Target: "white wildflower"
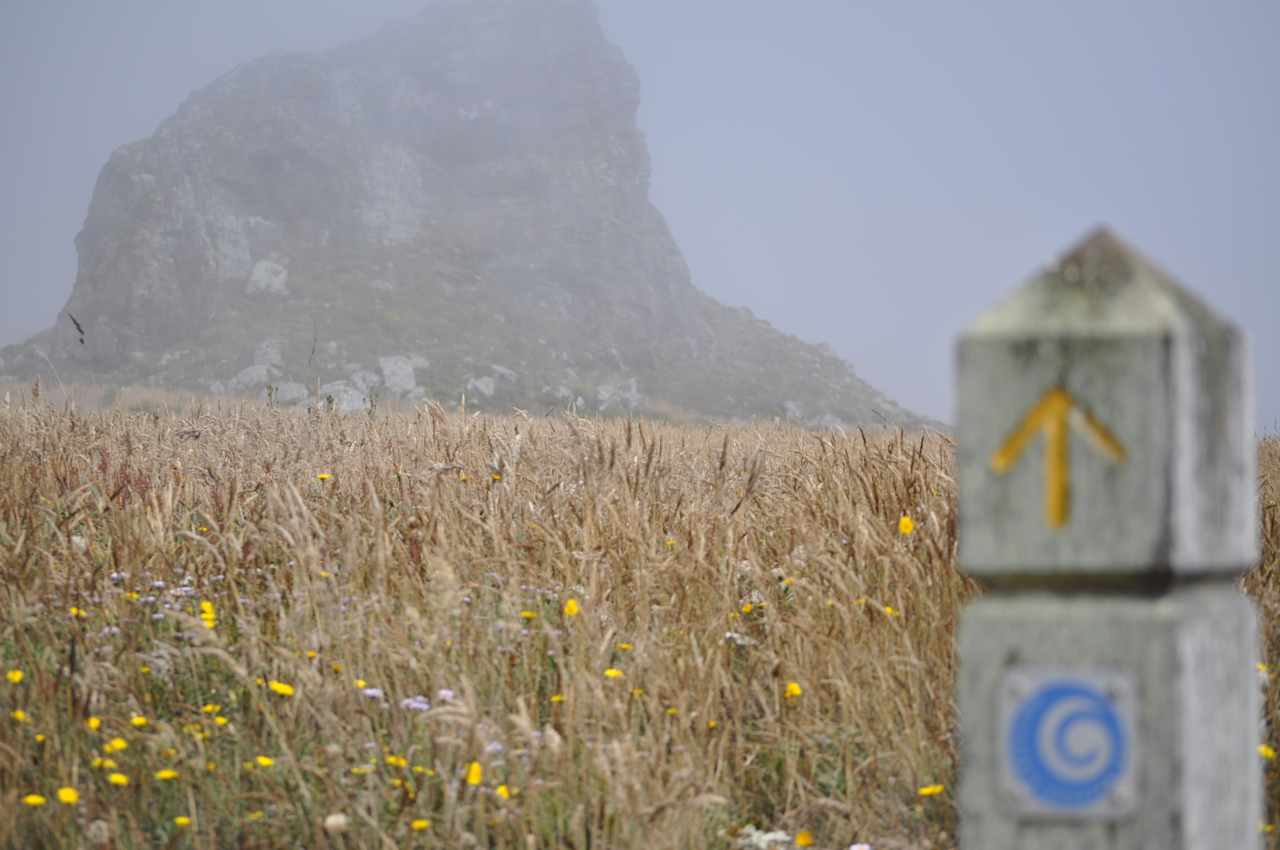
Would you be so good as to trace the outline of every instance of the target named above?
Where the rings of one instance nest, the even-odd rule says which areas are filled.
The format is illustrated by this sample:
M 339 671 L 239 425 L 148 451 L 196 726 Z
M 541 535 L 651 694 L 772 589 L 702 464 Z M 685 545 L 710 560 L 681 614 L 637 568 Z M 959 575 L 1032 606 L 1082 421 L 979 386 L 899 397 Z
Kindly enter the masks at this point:
M 746 850 L 766 850 L 791 844 L 792 839 L 788 833 L 781 831 L 772 831 L 766 832 L 759 830 L 753 825 L 748 825 L 739 832 L 734 846 Z
M 405 699 L 400 702 L 400 706 L 402 709 L 420 712 L 430 711 L 431 705 L 428 699 L 422 695 L 416 695 Z

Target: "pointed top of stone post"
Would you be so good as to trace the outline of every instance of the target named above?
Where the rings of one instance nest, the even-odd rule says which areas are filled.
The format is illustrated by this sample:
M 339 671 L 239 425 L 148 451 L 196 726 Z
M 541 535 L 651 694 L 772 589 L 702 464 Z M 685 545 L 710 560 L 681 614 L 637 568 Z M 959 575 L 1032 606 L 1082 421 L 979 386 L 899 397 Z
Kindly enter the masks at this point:
M 1062 332 L 1085 329 L 1097 333 L 1168 329 L 1190 321 L 1206 333 L 1231 326 L 1173 279 L 1167 272 L 1132 248 L 1105 226 L 1098 226 L 1004 302 L 980 316 L 968 333 L 1016 332 L 1031 328 L 1041 333 Z

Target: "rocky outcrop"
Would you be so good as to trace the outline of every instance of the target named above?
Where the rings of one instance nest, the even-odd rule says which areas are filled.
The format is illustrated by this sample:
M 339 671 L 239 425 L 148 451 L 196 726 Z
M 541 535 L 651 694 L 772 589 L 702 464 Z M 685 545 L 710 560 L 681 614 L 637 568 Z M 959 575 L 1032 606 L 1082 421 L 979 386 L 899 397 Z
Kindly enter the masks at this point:
M 914 417 L 862 382 L 831 352 L 784 335 L 744 310 L 726 308 L 699 292 L 661 215 L 649 201 L 650 159 L 636 123 L 639 81 L 617 48 L 606 40 L 590 0 L 436 0 L 418 16 L 361 41 L 318 53 L 273 55 L 242 66 L 195 93 L 151 137 L 119 148 L 101 172 L 77 247 L 80 269 L 65 312 L 81 322 L 84 341 L 67 318 L 27 343 L 1 351 L 6 372 L 19 376 L 41 371 L 46 356 L 67 375 L 103 382 L 137 382 L 357 407 L 379 398 L 468 400 L 472 406 L 647 413 L 677 416 L 790 417 L 809 422 L 907 422 Z

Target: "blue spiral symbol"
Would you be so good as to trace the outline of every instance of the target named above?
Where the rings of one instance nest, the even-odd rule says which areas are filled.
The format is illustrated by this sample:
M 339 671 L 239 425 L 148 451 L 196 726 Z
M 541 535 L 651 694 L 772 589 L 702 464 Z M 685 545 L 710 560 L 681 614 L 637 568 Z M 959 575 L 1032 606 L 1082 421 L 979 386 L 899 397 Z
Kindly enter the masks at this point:
M 1016 709 L 1009 733 L 1009 754 L 1015 774 L 1032 794 L 1042 802 L 1061 808 L 1084 808 L 1103 798 L 1125 772 L 1129 757 L 1129 745 L 1127 733 L 1112 701 L 1093 686 L 1078 680 L 1063 679 L 1044 683 Z

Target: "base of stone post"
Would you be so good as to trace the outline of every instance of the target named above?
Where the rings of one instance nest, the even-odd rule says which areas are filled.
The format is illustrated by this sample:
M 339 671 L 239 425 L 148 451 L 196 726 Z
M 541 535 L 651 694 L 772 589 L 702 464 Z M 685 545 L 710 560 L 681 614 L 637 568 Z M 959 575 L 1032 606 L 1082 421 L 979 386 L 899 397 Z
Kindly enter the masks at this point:
M 1258 746 L 1262 741 L 1256 617 L 1252 602 L 1228 585 L 1215 583 L 1179 589 L 1157 598 L 1047 594 L 983 597 L 966 609 L 959 628 L 960 846 L 965 850 L 1252 850 L 1260 847 L 1259 829 L 1263 813 Z

